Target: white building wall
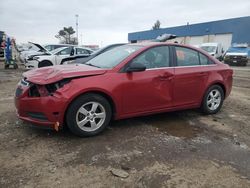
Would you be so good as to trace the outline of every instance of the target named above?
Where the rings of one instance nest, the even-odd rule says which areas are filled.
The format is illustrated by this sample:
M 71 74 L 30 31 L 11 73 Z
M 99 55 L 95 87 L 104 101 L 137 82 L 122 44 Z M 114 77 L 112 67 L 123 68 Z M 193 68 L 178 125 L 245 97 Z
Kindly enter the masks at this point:
M 217 42 L 222 44 L 224 51 L 228 49 L 231 45 L 232 39 L 232 34 L 217 34 L 216 36 L 215 34 L 214 42 Z
M 194 46 L 199 47 L 201 44 L 206 43 L 212 42 L 221 43 L 222 47 L 223 47 L 224 51 L 228 49 L 231 45 L 232 39 L 232 34 L 230 33 L 226 33 L 224 34 L 218 34 L 198 36 L 194 36 L 178 37 L 174 39 L 168 40 L 168 42 L 177 42 L 180 44 L 186 44 Z M 138 43 L 143 42 L 149 42 L 152 40 L 141 40 L 143 41 L 138 41 Z

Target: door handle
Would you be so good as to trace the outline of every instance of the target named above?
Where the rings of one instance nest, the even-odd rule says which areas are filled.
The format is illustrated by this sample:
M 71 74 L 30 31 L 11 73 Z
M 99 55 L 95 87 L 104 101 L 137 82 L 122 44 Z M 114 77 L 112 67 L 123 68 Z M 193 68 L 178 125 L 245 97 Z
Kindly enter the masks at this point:
M 173 79 L 173 75 L 162 75 L 158 77 L 160 81 L 164 81 L 171 80 Z

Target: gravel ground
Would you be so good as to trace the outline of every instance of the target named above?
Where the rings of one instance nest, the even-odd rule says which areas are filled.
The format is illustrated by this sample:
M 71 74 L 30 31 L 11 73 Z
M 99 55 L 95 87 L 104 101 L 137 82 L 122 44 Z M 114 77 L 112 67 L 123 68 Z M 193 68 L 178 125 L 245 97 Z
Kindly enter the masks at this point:
M 217 115 L 204 116 L 197 110 L 190 110 L 171 113 L 165 113 L 151 116 L 129 119 L 113 122 L 103 134 L 89 138 L 78 138 L 67 131 L 57 132 L 37 129 L 17 119 L 13 102 L 13 96 L 17 82 L 21 77 L 22 70 L 4 70 L 0 66 L 0 179 L 0 187 L 233 187 L 250 187 L 250 82 L 250 67 L 235 67 L 233 90 L 230 97 L 226 100 L 222 109 Z

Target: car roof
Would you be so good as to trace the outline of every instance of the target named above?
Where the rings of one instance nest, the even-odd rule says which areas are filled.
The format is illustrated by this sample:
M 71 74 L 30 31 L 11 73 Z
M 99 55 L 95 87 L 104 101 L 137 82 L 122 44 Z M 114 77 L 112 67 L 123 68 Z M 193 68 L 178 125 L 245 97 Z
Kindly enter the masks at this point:
M 180 47 L 188 48 L 196 51 L 200 53 L 204 54 L 208 57 L 211 58 L 209 54 L 210 53 L 208 53 L 200 48 L 195 47 L 191 45 L 183 44 L 176 43 L 165 41 L 167 42 L 149 42 L 133 43 L 127 45 L 132 45 L 143 46 L 144 49 L 147 48 L 160 46 L 165 45 Z
M 150 47 L 155 46 L 168 45 L 177 46 L 191 48 L 197 50 L 197 48 L 194 48 L 196 47 L 190 45 L 177 43 L 171 42 L 141 42 L 137 43 L 131 43 L 127 45 L 134 45 L 139 46 Z

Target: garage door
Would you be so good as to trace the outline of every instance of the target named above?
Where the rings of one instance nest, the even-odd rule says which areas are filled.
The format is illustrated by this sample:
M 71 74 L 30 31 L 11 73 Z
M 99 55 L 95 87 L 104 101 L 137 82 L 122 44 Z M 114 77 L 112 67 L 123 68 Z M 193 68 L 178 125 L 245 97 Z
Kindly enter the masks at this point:
M 217 34 L 216 36 L 215 34 L 214 42 L 221 43 L 223 47 L 224 50 L 226 50 L 231 46 L 232 38 L 232 34 Z
M 189 42 L 190 45 L 201 45 L 203 42 L 204 36 L 191 36 Z

